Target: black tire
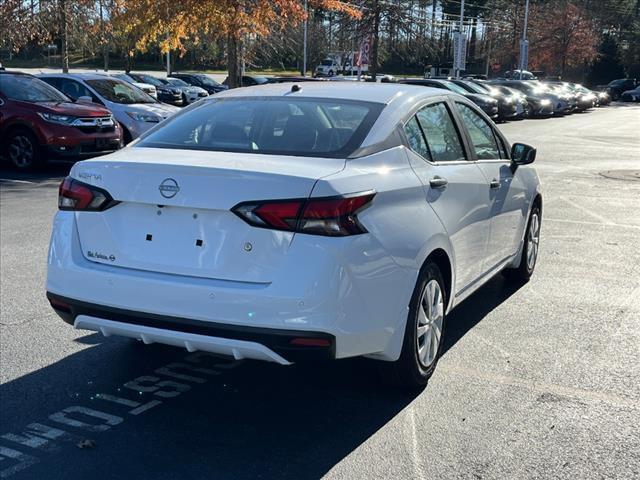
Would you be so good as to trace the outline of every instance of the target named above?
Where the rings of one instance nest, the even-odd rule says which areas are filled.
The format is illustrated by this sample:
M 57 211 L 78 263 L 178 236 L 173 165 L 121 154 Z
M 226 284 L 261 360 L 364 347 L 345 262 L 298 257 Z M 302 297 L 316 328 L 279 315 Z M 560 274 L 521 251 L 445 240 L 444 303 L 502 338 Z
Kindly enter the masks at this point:
M 329 70 L 328 75 L 330 77 L 332 77 L 334 74 L 333 70 Z
M 127 145 L 129 143 L 133 140 L 132 136 L 128 129 L 121 124 L 120 125 L 122 132 L 122 136 L 123 146 Z
M 528 282 L 534 272 L 537 261 L 541 224 L 541 211 L 538 205 L 534 205 L 530 214 L 527 224 L 520 262 L 520 265 L 516 268 L 506 268 L 502 273 L 508 279 L 524 283 Z M 534 217 L 537 217 L 537 241 L 535 242 L 535 250 L 532 263 L 528 261 L 532 242 L 530 241 L 531 230 L 535 222 Z
M 36 170 L 42 166 L 43 158 L 41 148 L 35 135 L 30 131 L 24 128 L 19 128 L 9 132 L 5 137 L 3 143 L 4 143 L 3 154 L 7 162 L 15 169 L 21 171 L 32 171 Z
M 445 311 L 448 300 L 444 280 L 439 268 L 434 262 L 428 261 L 422 269 L 412 296 L 407 321 L 400 358 L 394 362 L 380 362 L 380 368 L 385 380 L 394 385 L 409 388 L 420 388 L 425 386 L 435 369 L 442 350 L 446 320 Z M 418 326 L 419 317 L 418 313 L 422 306 L 423 295 L 429 283 L 434 280 L 438 283 L 442 297 L 443 308 L 440 333 L 437 343 L 437 349 L 432 361 L 426 366 L 419 358 L 419 351 Z

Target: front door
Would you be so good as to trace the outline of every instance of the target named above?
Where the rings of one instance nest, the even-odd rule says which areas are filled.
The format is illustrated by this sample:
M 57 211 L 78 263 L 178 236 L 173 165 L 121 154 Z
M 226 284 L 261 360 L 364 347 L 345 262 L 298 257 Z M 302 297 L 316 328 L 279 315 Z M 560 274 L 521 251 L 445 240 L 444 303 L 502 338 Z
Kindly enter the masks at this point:
M 518 247 L 523 226 L 527 214 L 526 209 L 527 204 L 525 187 L 519 176 L 515 175 L 504 145 L 494 128 L 485 118 L 473 108 L 466 104 L 459 102 L 455 102 L 457 111 L 462 122 L 465 126 L 477 165 L 485 177 L 489 188 L 491 203 L 490 216 L 491 220 L 490 235 L 486 258 L 483 267 L 483 272 L 489 271 L 516 253 Z
M 489 237 L 489 194 L 485 177 L 475 163 L 467 159 L 462 138 L 453 121 L 449 107 L 445 101 L 440 101 L 425 106 L 407 121 L 404 128 L 411 149 L 408 154 L 411 165 L 423 184 L 425 191 L 426 199 L 440 219 L 449 236 L 453 248 L 455 276 L 455 291 L 460 292 L 475 281 L 480 275 Z

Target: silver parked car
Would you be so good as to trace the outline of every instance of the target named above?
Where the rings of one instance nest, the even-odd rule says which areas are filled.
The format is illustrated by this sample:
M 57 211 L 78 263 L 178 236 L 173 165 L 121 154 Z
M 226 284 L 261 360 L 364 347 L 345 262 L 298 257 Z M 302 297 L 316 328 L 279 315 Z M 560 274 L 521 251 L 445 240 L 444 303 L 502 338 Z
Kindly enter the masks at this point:
M 133 140 L 152 127 L 178 111 L 177 107 L 161 103 L 138 88 L 122 80 L 114 78 L 108 78 L 100 74 L 42 74 L 38 77 L 53 86 L 74 100 L 83 99 L 106 106 L 111 112 L 123 129 L 124 142 L 128 143 Z

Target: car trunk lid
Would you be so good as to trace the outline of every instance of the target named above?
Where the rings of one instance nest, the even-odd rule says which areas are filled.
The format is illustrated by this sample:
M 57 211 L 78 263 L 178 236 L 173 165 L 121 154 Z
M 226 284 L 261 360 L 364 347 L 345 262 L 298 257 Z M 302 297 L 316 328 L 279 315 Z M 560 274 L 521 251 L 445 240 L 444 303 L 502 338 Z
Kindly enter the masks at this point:
M 84 257 L 91 261 L 121 267 L 171 274 L 247 282 L 267 283 L 271 281 L 286 255 L 293 233 L 252 227 L 231 212 L 231 207 L 246 201 L 297 198 L 307 198 L 318 179 L 344 169 L 345 160 L 271 155 L 146 148 L 128 148 L 114 154 L 77 164 L 71 173 L 74 178 L 107 190 L 119 204 L 102 212 L 76 212 L 78 231 Z

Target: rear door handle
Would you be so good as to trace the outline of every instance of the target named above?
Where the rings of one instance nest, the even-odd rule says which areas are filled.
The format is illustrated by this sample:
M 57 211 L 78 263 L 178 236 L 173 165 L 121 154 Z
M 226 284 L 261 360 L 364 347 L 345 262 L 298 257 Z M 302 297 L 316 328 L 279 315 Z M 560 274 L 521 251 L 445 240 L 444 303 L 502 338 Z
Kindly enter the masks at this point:
M 490 188 L 492 189 L 496 189 L 500 188 L 501 184 L 499 180 L 495 179 L 493 179 L 490 183 Z
M 438 177 L 440 176 L 436 176 L 429 180 L 431 188 L 439 189 L 447 187 L 448 181 L 446 178 Z

